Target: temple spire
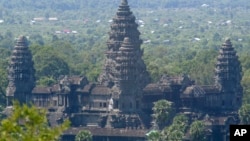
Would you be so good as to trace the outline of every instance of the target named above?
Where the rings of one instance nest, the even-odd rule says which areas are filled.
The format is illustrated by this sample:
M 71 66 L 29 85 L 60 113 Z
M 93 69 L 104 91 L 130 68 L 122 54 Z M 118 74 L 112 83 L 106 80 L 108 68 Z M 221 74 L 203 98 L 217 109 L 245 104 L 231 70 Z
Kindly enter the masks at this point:
M 142 98 L 143 88 L 150 82 L 150 78 L 149 74 L 146 69 L 146 66 L 142 58 L 143 52 L 141 48 L 142 41 L 140 38 L 140 33 L 138 29 L 138 24 L 135 22 L 136 18 L 130 10 L 127 0 L 122 0 L 114 17 L 113 22 L 110 28 L 109 37 L 107 43 L 107 47 L 105 63 L 101 74 L 98 79 L 101 84 L 110 87 L 112 90 L 112 95 L 114 102 L 120 103 L 118 105 L 120 111 L 127 112 L 131 111 L 138 110 L 140 106 L 140 101 Z
M 21 103 L 29 103 L 30 101 L 31 96 L 30 96 L 32 91 L 35 86 L 35 75 L 34 64 L 32 60 L 32 56 L 28 46 L 27 38 L 24 36 L 20 36 L 16 41 L 16 43 L 12 53 L 8 68 L 8 77 L 9 83 L 6 91 L 7 101 L 7 105 L 11 105 L 11 103 L 13 99 L 17 100 Z
M 220 86 L 221 90 L 226 92 L 237 91 L 237 88 L 234 87 L 240 86 L 241 76 L 241 66 L 237 56 L 236 52 L 232 46 L 232 44 L 229 38 L 227 38 L 220 48 L 219 54 L 217 58 L 217 60 L 215 72 L 216 78 L 215 76 L 216 85 Z
M 121 4 L 124 5 L 128 5 L 128 4 L 127 0 L 122 0 Z
M 109 34 L 109 38 L 107 42 L 107 44 L 108 48 L 106 52 L 106 57 L 105 64 L 103 68 L 103 72 L 100 76 L 98 80 L 103 84 L 108 85 L 112 85 L 115 79 L 116 80 L 117 79 L 115 73 L 115 68 L 116 60 L 119 49 L 121 46 L 123 42 L 125 37 L 127 37 L 133 40 L 134 47 L 139 48 L 142 43 L 142 41 L 139 36 L 140 36 L 140 32 L 137 30 L 138 25 L 135 21 L 136 18 L 130 10 L 129 5 L 127 5 L 127 0 L 122 0 L 120 6 L 119 6 L 115 16 L 114 16 L 112 25 L 111 25 Z

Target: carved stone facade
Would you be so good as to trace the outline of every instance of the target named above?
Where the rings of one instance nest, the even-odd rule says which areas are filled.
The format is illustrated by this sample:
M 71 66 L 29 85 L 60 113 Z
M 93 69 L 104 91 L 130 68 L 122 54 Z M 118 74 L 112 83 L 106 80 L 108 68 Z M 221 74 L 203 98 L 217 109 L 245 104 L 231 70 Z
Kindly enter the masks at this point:
M 22 36 L 20 36 L 17 40 L 13 51 L 11 57 L 8 68 L 8 77 L 9 83 L 6 91 L 7 101 L 7 105 L 11 105 L 13 99 L 17 99 L 21 103 L 29 103 L 30 101 L 32 89 L 35 87 L 35 75 L 34 77 L 35 71 L 33 65 L 32 56 L 30 51 L 28 48 L 28 43 L 26 37 Z
M 211 141 L 218 137 L 227 140 L 228 125 L 238 123 L 236 112 L 241 105 L 243 89 L 240 83 L 242 73 L 241 66 L 235 51 L 229 39 L 223 43 L 219 53 L 215 67 L 215 85 L 201 86 L 195 84 L 195 81 L 191 80 L 188 75 L 184 75 L 175 77 L 170 77 L 163 75 L 161 79 L 155 83 L 150 83 L 150 78 L 145 65 L 142 59 L 143 51 L 140 47 L 142 41 L 139 36 L 138 26 L 135 21 L 135 17 L 130 10 L 127 0 L 122 0 L 117 12 L 113 20 L 107 43 L 106 60 L 98 83 L 90 83 L 85 76 L 66 76 L 59 78 L 59 83 L 49 87 L 35 87 L 34 71 L 31 53 L 28 49 L 26 38 L 22 36 L 17 40 L 17 43 L 13 51 L 8 69 L 9 75 L 9 85 L 7 89 L 7 98 L 8 102 L 14 98 L 24 103 L 31 101 L 37 106 L 47 108 L 49 112 L 48 119 L 52 126 L 62 122 L 66 118 L 70 118 L 72 127 L 62 138 L 66 140 L 73 137 L 80 129 L 87 129 L 91 131 L 94 136 L 94 140 L 145 140 L 145 134 L 152 128 L 151 123 L 151 118 L 153 103 L 158 100 L 165 99 L 174 102 L 177 108 L 177 112 L 185 114 L 193 121 L 198 119 L 206 122 L 209 131 L 208 136 Z
M 146 67 L 142 59 L 143 51 L 140 47 L 143 41 L 140 38 L 140 33 L 137 29 L 138 25 L 135 21 L 136 18 L 130 10 L 127 0 L 123 0 L 120 5 L 111 25 L 111 30 L 109 33 L 109 39 L 107 42 L 108 49 L 106 52 L 106 58 L 105 63 L 102 74 L 100 75 L 99 80 L 100 84 L 109 87 L 111 92 L 110 99 L 113 104 L 109 104 L 111 109 L 110 109 L 112 113 L 121 113 L 125 114 L 136 113 L 141 111 L 142 102 L 141 102 L 143 94 L 143 89 L 150 81 L 149 73 L 147 72 Z M 126 125 L 125 121 L 121 123 Z
M 242 70 L 241 65 L 236 54 L 236 52 L 232 46 L 230 39 L 227 39 L 222 45 L 219 52 L 219 56 L 217 58 L 216 68 L 215 70 L 216 74 L 215 77 L 216 85 L 219 89 L 223 96 L 221 98 L 222 102 L 221 103 L 222 109 L 229 109 L 227 110 L 237 109 L 241 106 L 241 102 L 243 91 L 241 84 L 242 74 Z
M 105 64 L 103 68 L 103 71 L 99 78 L 100 83 L 111 87 L 114 85 L 117 87 L 122 87 L 120 85 L 124 79 L 124 74 L 127 70 L 125 69 L 135 69 L 136 77 L 137 81 L 140 81 L 139 87 L 141 88 L 151 81 L 150 80 L 148 72 L 146 71 L 146 67 L 142 59 L 141 59 L 143 52 L 140 48 L 142 41 L 140 38 L 140 33 L 137 28 L 138 24 L 135 22 L 136 18 L 130 10 L 127 0 L 123 0 L 120 5 L 111 25 L 111 30 L 109 33 L 109 39 L 107 42 L 108 49 L 106 52 L 106 57 Z M 128 55 L 134 55 L 135 58 L 128 60 L 126 65 L 128 65 L 126 68 L 117 66 L 117 65 L 121 65 L 125 63 L 124 57 L 131 57 Z M 132 59 L 138 59 L 134 64 L 131 64 Z M 134 72 L 126 72 L 128 73 L 132 73 Z M 139 73 L 141 75 L 136 75 Z

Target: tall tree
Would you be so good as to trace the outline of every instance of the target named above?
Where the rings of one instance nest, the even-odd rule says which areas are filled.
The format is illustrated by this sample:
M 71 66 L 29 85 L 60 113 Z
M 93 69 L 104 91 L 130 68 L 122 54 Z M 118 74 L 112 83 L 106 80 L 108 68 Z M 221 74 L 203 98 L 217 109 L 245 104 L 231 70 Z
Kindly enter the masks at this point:
M 181 114 L 176 116 L 175 117 L 173 120 L 173 124 L 168 127 L 164 128 L 161 134 L 162 134 L 162 140 L 171 141 L 178 141 L 183 140 L 184 137 L 187 129 L 188 122 L 188 118 L 184 115 Z
M 166 128 L 162 131 L 162 140 L 167 141 L 179 141 L 183 140 L 185 133 L 180 130 L 177 130 L 180 128 L 179 125 L 174 124 Z
M 172 102 L 165 100 L 160 100 L 154 103 L 153 112 L 154 112 L 153 117 L 156 123 L 160 129 L 161 129 L 169 123 L 170 123 L 171 119 L 174 117 L 175 111 L 174 107 Z
M 195 121 L 191 124 L 190 128 L 190 132 L 191 140 L 194 141 L 206 141 L 205 125 L 203 121 Z
M 6 99 L 5 98 L 5 91 L 8 84 L 7 75 L 7 74 L 6 70 L 4 70 L 0 68 L 0 77 L 1 75 L 0 84 L 0 112 L 2 110 L 5 104 Z
M 35 67 L 36 71 L 36 75 L 39 80 L 42 77 L 50 77 L 55 79 L 59 77 L 61 75 L 68 75 L 70 71 L 70 70 L 69 66 L 64 58 L 56 51 L 53 48 L 49 47 L 43 47 L 42 49 L 37 51 L 33 58 L 34 58 Z
M 92 141 L 92 135 L 90 131 L 86 130 L 82 130 L 80 131 L 79 132 L 76 136 L 75 139 L 75 141 Z
M 160 141 L 161 139 L 161 133 L 160 132 L 156 130 L 154 130 L 150 131 L 150 132 L 146 134 L 147 138 L 148 141 Z
M 239 110 L 239 116 L 242 124 L 250 124 L 250 104 L 243 104 L 241 108 Z
M 63 131 L 67 129 L 69 125 L 70 124 L 68 120 L 64 121 L 61 125 L 54 127 L 50 127 L 48 123 L 48 121 L 46 117 L 46 110 L 44 109 L 40 109 L 34 106 L 29 106 L 25 104 L 21 106 L 18 102 L 14 102 L 14 105 L 10 116 L 7 118 L 1 121 L 0 128 L 0 141 L 50 141 L 54 141 L 58 140 Z
M 182 114 L 178 114 L 180 115 L 175 116 L 173 120 L 173 124 L 171 125 L 178 125 L 179 128 L 177 129 L 183 132 L 187 132 L 186 131 L 188 124 L 188 117 Z

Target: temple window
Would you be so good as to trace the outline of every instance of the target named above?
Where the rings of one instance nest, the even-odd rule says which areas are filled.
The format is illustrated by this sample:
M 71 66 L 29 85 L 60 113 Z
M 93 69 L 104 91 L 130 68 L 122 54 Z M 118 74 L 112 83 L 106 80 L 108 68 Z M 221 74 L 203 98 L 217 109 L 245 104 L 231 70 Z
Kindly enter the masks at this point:
M 63 100 L 62 96 L 58 96 L 58 104 L 59 106 L 63 106 Z
M 225 104 L 225 101 L 223 99 L 222 101 L 222 106 L 226 105 Z
M 52 101 L 54 102 L 54 106 L 57 106 L 57 101 L 56 100 Z
M 136 104 L 136 109 L 139 109 L 139 101 L 137 99 Z
M 239 96 L 237 99 L 238 104 L 240 101 Z
M 117 109 L 118 107 L 118 101 L 116 99 L 114 103 L 114 108 Z

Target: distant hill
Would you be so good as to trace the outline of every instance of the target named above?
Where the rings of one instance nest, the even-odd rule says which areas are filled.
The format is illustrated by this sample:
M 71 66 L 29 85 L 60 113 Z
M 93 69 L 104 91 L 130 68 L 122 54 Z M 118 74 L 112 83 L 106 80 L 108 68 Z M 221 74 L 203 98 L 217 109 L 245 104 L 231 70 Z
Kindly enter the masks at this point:
M 120 1 L 121 0 L 52 0 L 54 1 L 48 0 L 1 0 L 0 3 L 0 8 L 23 10 L 33 11 L 34 10 L 63 10 L 61 11 L 68 10 L 81 10 L 85 8 L 99 8 L 100 10 L 104 8 L 116 7 Z M 239 0 L 235 1 L 231 0 L 219 0 L 221 1 L 213 0 L 152 0 L 128 0 L 131 6 L 131 7 L 150 8 L 167 8 L 171 7 L 172 8 L 193 7 L 198 7 L 202 5 L 202 4 L 206 4 L 210 6 L 221 7 L 221 8 L 226 7 L 241 7 L 250 8 L 250 4 L 248 0 Z

